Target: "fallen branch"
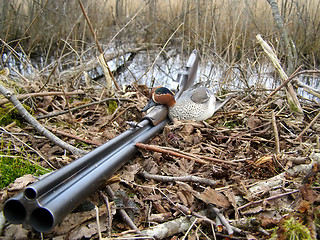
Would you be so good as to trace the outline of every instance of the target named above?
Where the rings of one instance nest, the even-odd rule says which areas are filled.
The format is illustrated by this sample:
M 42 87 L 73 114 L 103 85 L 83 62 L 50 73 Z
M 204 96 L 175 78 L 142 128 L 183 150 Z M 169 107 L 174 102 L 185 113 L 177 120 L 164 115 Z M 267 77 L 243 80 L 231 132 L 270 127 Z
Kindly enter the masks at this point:
M 286 81 L 288 78 L 287 74 L 286 74 L 282 68 L 279 60 L 268 43 L 263 40 L 260 34 L 259 33 L 256 37 L 258 41 L 278 72 L 282 80 L 282 81 Z M 298 111 L 299 113 L 303 113 L 303 110 L 298 99 L 296 94 L 291 83 L 288 82 L 286 86 L 286 92 L 287 98 L 290 108 L 294 111 Z
M 250 202 L 241 206 L 237 208 L 237 210 L 241 210 L 252 205 L 258 204 L 263 202 L 272 200 L 283 197 L 289 195 L 299 192 L 299 190 L 294 190 L 286 193 L 280 194 L 274 196 L 259 200 L 252 202 Z
M 52 117 L 64 114 L 78 110 L 82 108 L 98 104 L 105 102 L 114 100 L 115 101 L 132 101 L 131 99 L 125 98 L 107 98 L 102 100 L 93 102 L 79 106 L 62 111 L 48 114 L 39 116 L 38 115 L 37 119 L 40 119 Z
M 217 223 L 205 216 L 201 214 L 191 210 L 185 206 L 177 203 L 175 206 L 186 215 L 192 215 L 198 218 L 200 219 L 198 220 L 202 220 L 209 223 L 216 227 L 218 226 Z M 212 209 L 214 212 L 218 217 L 222 225 L 225 226 L 226 230 L 231 233 L 233 234 L 233 232 L 242 233 L 243 231 L 238 228 L 231 226 L 226 219 L 220 212 L 217 208 L 212 207 Z M 222 221 L 220 220 L 223 219 Z M 225 224 L 227 225 L 224 225 Z
M 298 165 L 283 172 L 269 179 L 258 182 L 253 186 L 248 188 L 249 191 L 252 195 L 253 196 L 265 191 L 266 189 L 270 189 L 274 187 L 280 186 L 284 186 L 283 185 L 286 180 L 286 177 L 290 176 L 293 177 L 299 175 L 304 175 L 308 174 L 311 170 L 314 164 L 315 163 L 319 163 L 320 161 L 320 154 L 316 153 L 314 153 L 310 155 L 310 157 L 312 161 L 310 164 L 304 164 Z
M 198 183 L 211 186 L 215 186 L 217 185 L 217 181 L 212 180 L 199 177 L 190 175 L 188 176 L 178 176 L 180 177 L 167 176 L 157 175 L 151 174 L 145 171 L 143 171 L 139 174 L 143 177 L 147 179 L 152 179 L 157 181 L 166 182 L 174 182 L 178 181 L 185 182 L 191 182 Z
M 299 80 L 298 79 L 294 79 L 296 80 L 293 80 L 293 83 L 297 85 L 298 87 L 302 87 L 304 90 L 310 94 L 314 95 L 315 97 L 320 98 L 320 91 L 317 89 L 311 87 L 305 84 Z
M 84 94 L 84 91 L 80 90 L 79 91 L 67 92 L 41 92 L 25 94 L 21 94 L 15 97 L 19 100 L 22 100 L 28 98 L 35 97 L 48 96 L 65 95 L 75 95 Z M 2 105 L 7 103 L 10 101 L 7 99 L 1 99 L 0 101 L 0 105 Z
M 1 85 L 0 86 L 0 91 L 13 105 L 18 111 L 21 116 L 32 126 L 41 134 L 48 138 L 50 140 L 55 144 L 61 147 L 62 148 L 67 150 L 71 152 L 76 155 L 82 155 L 86 153 L 86 151 L 77 148 L 65 142 L 59 138 L 49 131 L 38 122 L 22 105 L 19 101 L 14 95 L 14 94 Z
M 121 237 L 115 239 L 162 239 L 167 238 L 176 234 L 186 232 L 192 224 L 196 218 L 194 217 L 189 217 L 183 216 L 181 217 L 158 225 L 148 229 L 142 230 L 141 229 L 141 233 L 139 236 L 130 234 L 121 236 Z M 140 237 L 142 236 L 146 236 L 148 238 Z
M 178 157 L 184 158 L 190 160 L 192 160 L 198 163 L 204 164 L 208 164 L 209 162 L 203 160 L 198 158 L 196 158 L 179 153 L 174 151 L 168 150 L 163 149 L 158 146 L 153 145 L 149 145 L 141 143 L 136 143 L 136 145 L 138 148 L 151 151 L 156 152 L 167 154 Z
M 211 206 L 211 209 L 219 219 L 224 227 L 225 227 L 229 235 L 230 236 L 232 237 L 234 232 L 233 228 L 229 223 L 222 213 L 220 211 L 218 208 Z

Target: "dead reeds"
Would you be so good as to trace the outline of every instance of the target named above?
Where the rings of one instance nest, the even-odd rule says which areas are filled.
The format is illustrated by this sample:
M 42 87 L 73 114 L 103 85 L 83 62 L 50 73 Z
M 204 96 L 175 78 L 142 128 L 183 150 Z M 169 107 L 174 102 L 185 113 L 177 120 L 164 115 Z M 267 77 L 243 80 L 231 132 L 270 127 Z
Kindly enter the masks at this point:
M 200 49 L 202 54 L 211 55 L 212 51 L 218 54 L 227 62 L 237 61 L 247 54 L 256 44 L 254 40 L 257 34 L 262 34 L 274 42 L 276 51 L 283 53 L 282 47 L 277 43 L 280 36 L 275 26 L 270 7 L 266 1 L 262 0 L 258 1 L 250 0 L 239 1 L 229 0 L 213 0 L 209 1 L 193 0 L 140 1 L 126 0 L 107 1 L 95 0 L 83 3 L 96 32 L 102 42 L 106 43 L 140 10 L 138 16 L 116 37 L 115 42 L 122 44 L 135 43 L 139 44 L 146 43 L 150 45 L 158 44 L 163 45 L 169 37 L 181 23 L 185 23 L 172 41 L 173 44 L 189 52 L 195 48 Z M 50 51 L 53 56 L 55 50 L 62 48 L 63 44 L 62 40 L 66 40 L 71 48 L 77 51 L 82 50 L 91 42 L 91 36 L 77 0 L 64 1 L 60 0 L 54 1 L 13 1 L 5 0 L 0 3 L 2 11 L 0 22 L 0 35 L 3 40 L 14 47 L 19 40 L 21 45 L 27 54 L 44 54 Z M 319 49 L 320 23 L 320 5 L 318 0 L 294 1 L 281 0 L 277 1 L 286 27 L 294 43 L 299 55 L 310 65 L 316 65 L 320 57 Z M 9 50 L 2 48 L 2 52 Z

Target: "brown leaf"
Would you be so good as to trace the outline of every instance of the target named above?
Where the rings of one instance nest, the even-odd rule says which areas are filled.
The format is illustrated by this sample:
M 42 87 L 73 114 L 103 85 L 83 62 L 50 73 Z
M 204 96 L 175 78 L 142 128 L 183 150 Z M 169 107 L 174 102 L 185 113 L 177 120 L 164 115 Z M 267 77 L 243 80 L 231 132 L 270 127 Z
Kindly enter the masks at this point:
M 225 208 L 230 208 L 231 206 L 230 202 L 228 200 L 224 195 L 209 187 L 207 187 L 201 194 L 197 196 L 197 197 L 203 201 L 208 204 L 213 204 L 220 207 Z
M 91 219 L 96 218 L 96 209 L 89 211 L 72 213 L 67 216 L 59 225 L 54 228 L 54 233 L 57 235 L 61 235 L 66 233 L 80 225 L 85 222 Z M 101 205 L 103 206 L 99 207 L 99 215 L 101 216 L 107 212 L 107 209 L 105 205 Z
M 257 127 L 261 125 L 261 121 L 258 117 L 252 116 L 253 117 L 249 117 L 247 121 L 247 125 L 250 130 L 252 130 Z
M 271 228 L 277 225 L 279 221 L 279 220 L 271 218 L 265 217 L 261 217 L 261 226 L 264 228 Z
M 133 182 L 136 174 L 140 171 L 141 167 L 141 166 L 138 162 L 137 164 L 133 164 L 125 166 L 124 169 L 123 173 L 120 175 L 120 179 L 121 178 L 126 181 L 129 182 Z
M 311 187 L 307 185 L 304 185 L 300 187 L 300 192 L 302 196 L 302 199 L 307 201 L 311 204 L 316 201 L 319 200 L 319 195 L 317 194 L 316 193 Z
M 14 225 L 12 224 L 8 226 L 5 231 L 5 237 L 1 239 L 6 240 L 13 240 L 11 239 L 18 240 L 25 240 L 29 239 L 28 237 L 28 233 L 29 231 L 22 228 L 22 225 Z
M 75 240 L 85 238 L 89 238 L 98 233 L 98 226 L 96 220 L 92 220 L 90 223 L 86 223 L 81 226 L 81 227 L 74 231 L 70 234 L 69 239 L 71 239 Z M 100 226 L 100 231 L 102 232 L 107 230 L 106 227 L 106 216 L 103 216 L 99 218 Z
M 32 177 L 34 176 L 30 174 L 26 174 L 28 175 L 25 175 L 16 179 L 14 182 L 14 183 L 9 184 L 8 189 L 10 191 L 19 191 L 23 189 L 28 185 L 36 181 L 36 178 Z

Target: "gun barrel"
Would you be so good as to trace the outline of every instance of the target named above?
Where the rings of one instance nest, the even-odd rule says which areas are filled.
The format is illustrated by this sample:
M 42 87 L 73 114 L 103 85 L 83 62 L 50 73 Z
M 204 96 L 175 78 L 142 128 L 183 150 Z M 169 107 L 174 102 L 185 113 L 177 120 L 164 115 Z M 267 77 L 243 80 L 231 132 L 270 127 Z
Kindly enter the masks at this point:
M 72 177 L 77 174 L 85 168 L 97 162 L 116 149 L 117 149 L 126 144 L 132 137 L 141 133 L 141 131 L 144 131 L 144 128 L 138 129 L 130 129 L 114 138 L 109 141 L 103 145 L 93 150 L 87 154 L 73 162 L 54 172 L 49 175 L 41 180 L 27 187 L 24 191 L 25 197 L 29 200 L 34 200 L 39 197 L 45 193 L 49 190 L 61 183 L 67 179 Z M 149 123 L 145 120 L 140 123 L 144 127 Z
M 154 127 L 152 121 L 145 119 L 140 122 L 138 128 L 130 129 L 96 149 L 92 151 L 70 164 L 56 171 L 35 183 L 27 187 L 24 191 L 12 198 L 6 201 L 4 205 L 4 215 L 9 222 L 16 224 L 24 223 L 33 227 L 36 231 L 43 232 L 48 232 L 66 216 L 87 198 L 92 192 L 96 190 L 116 171 L 127 162 L 128 162 L 137 150 L 136 142 L 146 142 L 162 130 L 170 119 L 166 118 Z

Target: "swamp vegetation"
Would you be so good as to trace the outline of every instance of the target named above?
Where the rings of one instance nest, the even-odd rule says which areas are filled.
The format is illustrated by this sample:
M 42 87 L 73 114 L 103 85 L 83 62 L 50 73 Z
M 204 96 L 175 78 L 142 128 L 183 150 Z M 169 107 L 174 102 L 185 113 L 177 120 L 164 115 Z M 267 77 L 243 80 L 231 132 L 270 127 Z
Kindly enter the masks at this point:
M 281 0 L 168 0 L 164 1 L 102 0 L 83 1 L 69 0 L 2 0 L 0 4 L 0 81 L 1 89 L 10 90 L 21 103 L 26 112 L 22 114 L 6 96 L 0 97 L 0 205 L 31 183 L 35 182 L 39 176 L 60 168 L 77 159 L 80 155 L 97 147 L 130 128 L 127 122 L 138 122 L 145 116 L 141 111 L 148 99 L 150 88 L 159 85 L 176 88 L 178 84 L 175 80 L 192 50 L 197 49 L 201 58 L 198 79 L 216 92 L 220 98 L 233 96 L 226 106 L 204 122 L 171 123 L 148 144 L 140 144 L 138 153 L 82 205 L 64 219 L 54 230 L 44 234 L 6 222 L 0 213 L 0 234 L 3 239 L 130 239 L 172 239 L 318 239 L 320 234 L 319 181 L 320 147 L 319 79 L 320 43 L 320 2 L 316 0 L 293 1 Z M 60 144 L 47 138 L 27 118 L 28 114 L 61 140 Z

